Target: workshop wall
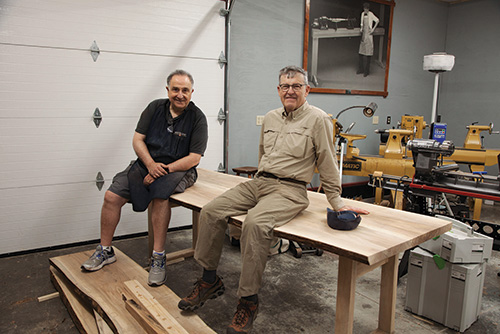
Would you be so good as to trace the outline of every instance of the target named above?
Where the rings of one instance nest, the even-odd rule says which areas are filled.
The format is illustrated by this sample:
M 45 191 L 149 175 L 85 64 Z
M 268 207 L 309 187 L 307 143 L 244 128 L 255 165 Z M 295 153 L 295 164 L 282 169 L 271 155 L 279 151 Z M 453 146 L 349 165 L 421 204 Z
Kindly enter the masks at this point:
M 239 166 L 258 166 L 258 144 L 260 129 L 256 124 L 256 116 L 264 115 L 267 111 L 282 106 L 277 93 L 278 70 L 287 65 L 302 65 L 304 25 L 304 0 L 277 0 L 272 2 L 263 0 L 236 0 L 231 16 L 229 66 L 228 125 L 228 169 Z M 373 132 L 377 129 L 395 126 L 403 114 L 423 115 L 426 120 L 430 118 L 432 105 L 434 75 L 422 70 L 423 56 L 434 52 L 445 51 L 449 5 L 435 0 L 397 0 L 394 12 L 388 93 L 388 98 L 361 95 L 357 96 L 311 93 L 308 98 L 309 102 L 334 115 L 344 108 L 355 105 L 365 105 L 372 101 L 378 103 L 379 124 L 372 124 L 372 119 L 363 117 L 360 109 L 354 109 L 343 114 L 339 119 L 345 127 L 356 121 L 352 133 L 367 134 L 367 139 L 355 142 L 362 154 L 378 154 L 379 136 Z M 344 182 L 352 182 L 357 178 L 344 176 Z M 391 124 L 386 124 L 386 117 L 391 116 Z M 442 84 L 446 84 L 446 77 Z
M 442 121 L 448 124 L 447 138 L 451 140 L 458 146 L 462 146 L 467 132 L 466 126 L 475 122 L 481 125 L 487 125 L 492 122 L 497 126 L 493 130 L 499 130 L 500 122 L 500 114 L 498 110 L 500 103 L 500 65 L 498 58 L 500 51 L 499 37 L 500 27 L 500 2 L 496 0 L 477 0 L 458 5 L 450 6 L 446 46 L 447 52 L 455 56 L 455 65 L 452 71 L 442 74 L 443 82 L 440 88 L 440 97 L 438 113 L 442 115 Z M 483 132 L 484 140 L 484 146 L 489 149 L 500 148 L 500 135 Z M 487 169 L 489 173 L 498 173 L 499 169 L 495 165 L 493 169 Z

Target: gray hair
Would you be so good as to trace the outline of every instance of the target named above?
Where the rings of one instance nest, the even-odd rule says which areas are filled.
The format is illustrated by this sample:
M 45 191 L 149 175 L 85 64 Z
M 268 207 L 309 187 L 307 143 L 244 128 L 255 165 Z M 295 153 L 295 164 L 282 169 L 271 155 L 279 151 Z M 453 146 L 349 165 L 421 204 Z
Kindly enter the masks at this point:
M 307 71 L 299 67 L 295 66 L 291 65 L 293 66 L 287 66 L 281 69 L 279 73 L 279 83 L 282 75 L 286 76 L 287 78 L 291 78 L 295 77 L 296 74 L 299 73 L 303 76 L 303 80 L 305 85 L 308 85 L 308 78 Z
M 186 76 L 188 77 L 190 81 L 192 86 L 194 86 L 194 80 L 191 74 L 186 71 L 181 69 L 178 69 L 169 74 L 169 75 L 167 78 L 167 85 L 168 87 L 173 76 L 178 75 L 182 76 Z

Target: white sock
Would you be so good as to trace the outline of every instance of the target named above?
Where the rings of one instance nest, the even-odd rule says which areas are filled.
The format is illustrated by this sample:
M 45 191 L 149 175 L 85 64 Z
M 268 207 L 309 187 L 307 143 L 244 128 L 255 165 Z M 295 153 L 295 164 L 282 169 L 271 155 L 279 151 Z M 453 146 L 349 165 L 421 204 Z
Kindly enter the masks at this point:
M 111 246 L 102 246 L 102 245 L 100 246 L 104 249 L 103 250 L 110 252 L 111 250 Z
M 153 251 L 153 255 L 156 254 L 161 256 L 165 255 L 165 250 L 161 251 L 163 252 L 158 252 L 154 250 Z

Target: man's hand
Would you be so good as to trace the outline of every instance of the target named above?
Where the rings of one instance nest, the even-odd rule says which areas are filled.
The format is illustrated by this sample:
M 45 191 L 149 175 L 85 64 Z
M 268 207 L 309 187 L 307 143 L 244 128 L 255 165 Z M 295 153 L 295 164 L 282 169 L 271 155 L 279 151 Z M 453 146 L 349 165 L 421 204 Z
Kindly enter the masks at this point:
M 146 186 L 148 186 L 156 180 L 156 179 L 169 173 L 169 169 L 168 166 L 162 163 L 156 163 L 156 162 L 147 167 L 148 168 L 149 174 L 144 178 L 143 183 Z
M 148 166 L 148 169 L 149 175 L 156 179 L 169 173 L 168 168 L 168 167 L 166 164 L 154 162 L 154 163 Z
M 151 184 L 155 181 L 155 178 L 154 178 L 149 174 L 144 178 L 143 183 L 145 186 L 149 186 Z
M 336 211 L 344 211 L 348 210 L 356 212 L 360 214 L 369 214 L 369 211 L 356 207 L 348 206 L 346 205 L 344 206 L 338 210 Z

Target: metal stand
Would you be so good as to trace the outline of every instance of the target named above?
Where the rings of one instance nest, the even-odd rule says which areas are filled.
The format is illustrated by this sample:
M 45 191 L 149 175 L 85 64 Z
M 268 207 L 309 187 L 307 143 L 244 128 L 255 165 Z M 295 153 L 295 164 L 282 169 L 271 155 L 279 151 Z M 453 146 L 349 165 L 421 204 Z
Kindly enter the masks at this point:
M 296 258 L 301 258 L 302 254 L 313 254 L 319 256 L 323 255 L 323 250 L 315 248 L 311 246 L 305 244 L 301 244 L 297 242 L 293 241 L 290 240 L 290 245 L 289 249 Z

